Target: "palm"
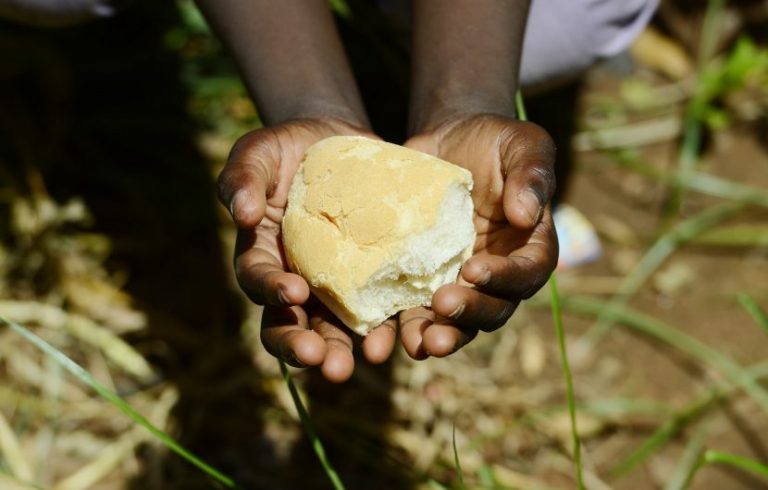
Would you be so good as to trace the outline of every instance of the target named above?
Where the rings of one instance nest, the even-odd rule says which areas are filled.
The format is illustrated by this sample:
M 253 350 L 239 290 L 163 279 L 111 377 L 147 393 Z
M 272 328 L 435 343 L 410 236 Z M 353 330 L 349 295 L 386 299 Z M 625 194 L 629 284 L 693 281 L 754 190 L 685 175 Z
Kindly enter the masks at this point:
M 509 119 L 492 116 L 473 116 L 412 138 L 405 145 L 432 154 L 468 169 L 473 175 L 474 222 L 477 235 L 473 255 L 463 267 L 458 285 L 444 286 L 433 297 L 433 312 L 413 311 L 401 313 L 401 327 L 406 350 L 414 357 L 448 354 L 473 338 L 477 330 L 495 330 L 508 319 L 520 301 L 539 289 L 554 266 L 557 255 L 557 244 L 547 202 L 553 190 L 552 173 L 554 155 L 550 140 L 538 127 Z
M 321 365 L 326 378 L 341 382 L 350 376 L 353 368 L 352 345 L 349 333 L 320 303 L 309 298 L 309 287 L 304 279 L 288 271 L 281 241 L 281 226 L 287 203 L 288 192 L 301 160 L 307 149 L 319 140 L 336 135 L 373 135 L 365 131 L 337 121 L 325 119 L 295 121 L 249 133 L 238 141 L 219 180 L 221 200 L 229 207 L 239 228 L 235 264 L 238 281 L 242 289 L 255 303 L 265 305 L 261 333 L 262 340 L 269 353 L 295 365 Z M 394 344 L 393 330 L 381 329 L 367 337 L 362 349 L 370 361 L 381 362 L 388 356 Z
M 282 221 L 287 204 L 288 192 L 301 160 L 307 149 L 315 143 L 324 138 L 341 134 L 363 134 L 362 132 L 346 127 L 340 127 L 322 122 L 302 122 L 293 124 L 264 129 L 259 136 L 259 143 L 263 149 L 260 157 L 260 164 L 270 167 L 271 178 L 267 191 L 266 207 L 263 219 L 255 228 L 254 242 L 249 245 L 253 252 L 258 252 L 261 257 L 284 270 L 288 269 L 279 239 Z
M 452 137 L 441 138 L 437 145 L 438 151 L 436 156 L 447 161 L 455 163 L 468 169 L 473 175 L 474 184 L 472 195 L 474 207 L 474 223 L 477 236 L 474 248 L 474 254 L 487 253 L 498 255 L 506 255 L 523 243 L 530 230 L 521 230 L 511 227 L 504 214 L 503 203 L 504 182 L 499 148 L 495 144 L 495 137 L 482 132 L 482 128 L 472 128 L 458 133 Z

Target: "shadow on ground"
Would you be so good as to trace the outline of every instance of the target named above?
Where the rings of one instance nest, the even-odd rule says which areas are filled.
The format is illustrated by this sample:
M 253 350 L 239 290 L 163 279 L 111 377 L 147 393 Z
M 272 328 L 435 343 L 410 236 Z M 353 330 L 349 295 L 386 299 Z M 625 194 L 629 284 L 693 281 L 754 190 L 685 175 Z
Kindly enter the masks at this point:
M 149 330 L 129 339 L 179 391 L 179 400 L 173 410 L 173 433 L 183 445 L 237 481 L 244 488 L 292 489 L 329 488 L 329 484 L 307 442 L 299 442 L 289 463 L 280 462 L 263 430 L 263 411 L 273 403 L 240 336 L 245 304 L 228 277 L 227 251 L 222 250 L 213 183 L 209 166 L 195 146 L 196 127 L 186 113 L 186 93 L 179 81 L 180 59 L 164 47 L 163 36 L 179 19 L 172 2 L 137 2 L 116 18 L 67 29 L 40 30 L 8 24 L 0 26 L 0 158 L 6 176 L 23 189 L 30 181 L 30 175 L 40 175 L 48 193 L 60 203 L 74 196 L 82 197 L 95 217 L 95 231 L 110 236 L 114 249 L 109 261 L 112 270 L 126 272 L 126 289 L 149 316 Z M 370 432 L 340 437 L 331 424 L 320 431 L 349 488 L 408 488 L 408 484 L 390 466 L 371 463 L 384 448 L 382 430 L 388 416 L 389 369 L 373 370 L 378 391 L 352 384 L 334 388 L 317 379 L 309 380 L 309 390 L 316 412 L 363 418 Z M 182 459 L 145 448 L 138 453 L 143 471 L 128 488 L 196 489 L 214 485 Z

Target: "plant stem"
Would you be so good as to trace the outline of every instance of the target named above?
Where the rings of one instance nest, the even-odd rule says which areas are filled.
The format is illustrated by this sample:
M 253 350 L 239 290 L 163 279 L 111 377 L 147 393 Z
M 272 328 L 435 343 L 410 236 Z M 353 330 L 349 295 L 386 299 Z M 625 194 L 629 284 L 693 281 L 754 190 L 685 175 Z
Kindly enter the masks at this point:
M 569 362 L 560 305 L 560 300 L 555 272 L 553 272 L 549 280 L 551 308 L 558 342 L 566 388 L 566 394 L 573 441 L 573 455 L 576 468 L 576 477 L 579 490 L 585 489 L 581 451 L 581 442 L 579 436 L 576 415 L 576 406 L 572 374 Z M 517 90 L 515 97 L 517 116 L 522 121 L 527 121 L 527 113 L 521 91 Z
M 160 429 L 155 426 L 147 419 L 116 394 L 96 381 L 88 372 L 63 353 L 23 326 L 17 323 L 0 316 L 0 321 L 42 351 L 66 370 L 137 423 L 145 428 L 168 448 L 228 488 L 236 488 L 234 481 L 193 454 Z
M 566 384 L 566 390 L 567 402 L 571 426 L 571 430 L 573 442 L 573 451 L 576 468 L 578 488 L 581 490 L 585 488 L 583 476 L 583 469 L 581 457 L 581 442 L 579 437 L 576 416 L 576 406 L 572 374 L 568 358 L 563 324 L 562 319 L 560 300 L 557 285 L 556 275 L 554 272 L 549 279 L 551 307 L 560 353 L 563 372 Z
M 760 308 L 760 307 L 752 297 L 746 293 L 742 292 L 738 296 L 739 301 L 742 305 L 751 315 L 762 329 L 768 334 L 768 314 Z
M 646 177 L 660 182 L 669 186 L 679 185 L 687 189 L 711 196 L 733 201 L 764 207 L 768 207 L 768 189 L 746 185 L 742 183 L 736 182 L 695 170 L 690 172 L 686 181 L 679 181 L 674 175 L 641 162 L 634 162 L 627 159 L 617 159 L 616 164 Z
M 768 414 L 768 391 L 757 382 L 746 369 L 721 352 L 670 326 L 659 320 L 624 306 L 612 305 L 607 302 L 589 298 L 577 297 L 569 297 L 562 300 L 562 308 L 578 313 L 590 315 L 606 314 L 610 321 L 622 324 L 672 346 L 694 358 L 717 371 L 732 384 L 738 386 L 758 404 Z
M 612 475 L 618 477 L 626 474 L 645 460 L 662 446 L 674 437 L 685 427 L 692 422 L 698 419 L 719 399 L 716 392 L 712 392 L 697 401 L 662 425 L 647 439 L 628 456 L 624 459 L 611 470 Z
M 632 270 L 622 281 L 616 293 L 610 300 L 607 305 L 616 307 L 625 306 L 667 258 L 677 250 L 679 246 L 740 211 L 744 206 L 739 203 L 721 203 L 708 208 L 662 235 L 645 254 Z M 607 334 L 612 325 L 608 312 L 599 314 L 597 319 L 591 328 L 582 336 L 576 347 L 577 355 L 582 356 L 586 353 Z
M 756 461 L 745 457 L 714 450 L 706 450 L 702 457 L 703 463 L 708 464 L 717 464 L 717 463 L 729 465 L 764 477 L 768 477 L 768 465 Z
M 642 462 L 662 446 L 675 437 L 687 426 L 701 417 L 711 408 L 734 393 L 738 388 L 734 385 L 718 386 L 711 389 L 662 425 L 636 449 L 628 456 L 614 467 L 610 473 L 617 477 L 623 476 Z M 745 373 L 756 382 L 768 376 L 768 362 L 762 362 L 748 367 Z
M 462 490 L 466 490 L 466 487 L 464 479 L 463 469 L 462 469 L 457 447 L 456 440 L 456 429 L 454 424 L 452 435 L 452 444 L 454 456 L 454 460 L 456 467 L 459 480 L 459 486 Z
M 721 13 L 724 7 L 725 0 L 709 0 L 707 7 L 701 32 L 697 63 L 696 84 L 693 96 L 686 106 L 683 124 L 683 137 L 678 162 L 678 167 L 672 194 L 667 205 L 665 215 L 668 220 L 678 215 L 685 197 L 685 187 L 681 184 L 689 180 L 690 174 L 694 171 L 699 158 L 699 152 L 701 148 L 702 132 L 701 114 L 702 108 L 707 102 L 707 95 L 703 89 L 703 77 L 708 61 L 712 57 L 716 41 L 718 36 L 717 25 Z
M 706 432 L 706 426 L 698 430 L 689 442 L 686 447 L 681 458 L 680 462 L 672 476 L 665 486 L 665 490 L 684 490 L 689 486 L 695 475 L 702 468 L 702 457 Z
M 344 486 L 340 478 L 328 459 L 321 441 L 315 431 L 308 414 L 286 365 L 282 360 L 279 360 L 280 369 L 293 401 L 306 434 L 312 443 L 313 449 L 333 486 L 334 490 L 344 490 Z

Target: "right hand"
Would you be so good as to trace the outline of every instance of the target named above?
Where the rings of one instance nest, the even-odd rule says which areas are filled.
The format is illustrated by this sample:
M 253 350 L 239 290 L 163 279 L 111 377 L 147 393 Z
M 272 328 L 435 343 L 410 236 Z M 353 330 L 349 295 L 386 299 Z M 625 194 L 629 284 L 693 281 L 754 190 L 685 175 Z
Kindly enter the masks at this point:
M 351 332 L 315 298 L 310 298 L 309 286 L 303 278 L 288 271 L 281 240 L 281 225 L 287 202 L 288 191 L 305 151 L 317 141 L 334 135 L 357 135 L 376 137 L 365 128 L 356 127 L 337 119 L 319 118 L 295 120 L 250 132 L 241 137 L 234 146 L 227 163 L 219 178 L 219 198 L 231 213 L 238 230 L 235 254 L 235 271 L 240 287 L 252 301 L 265 306 L 261 326 L 261 340 L 269 353 L 294 366 L 320 366 L 323 374 L 329 381 L 342 382 L 349 378 L 354 370 L 353 341 Z M 391 355 L 396 339 L 394 320 L 389 320 L 365 337 L 362 347 L 364 356 L 372 363 L 381 363 Z

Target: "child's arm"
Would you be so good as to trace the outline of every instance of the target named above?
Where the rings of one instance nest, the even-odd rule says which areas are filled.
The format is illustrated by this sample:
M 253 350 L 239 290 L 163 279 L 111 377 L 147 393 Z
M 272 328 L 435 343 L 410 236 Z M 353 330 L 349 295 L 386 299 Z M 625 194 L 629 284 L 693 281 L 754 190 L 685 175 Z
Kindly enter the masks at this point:
M 246 84 L 254 99 L 263 122 L 270 125 L 300 118 L 332 117 L 360 127 L 367 127 L 368 123 L 357 87 L 347 61 L 327 2 L 322 0 L 197 0 L 198 4 L 218 34 L 227 44 L 240 68 Z
M 507 321 L 521 301 L 535 293 L 546 281 L 557 262 L 557 244 L 549 204 L 554 188 L 555 149 L 547 133 L 537 126 L 515 120 L 515 102 L 519 62 L 528 1 L 450 0 L 414 0 L 414 51 L 410 129 L 412 136 L 405 145 L 433 154 L 469 169 L 474 178 L 475 225 L 478 235 L 473 256 L 463 265 L 459 285 L 444 286 L 435 293 L 431 311 L 417 308 L 400 314 L 401 334 L 405 350 L 414 358 L 448 355 L 472 339 L 478 332 L 497 329 Z
M 306 149 L 320 139 L 331 136 L 359 134 L 372 136 L 358 91 L 335 28 L 327 2 L 323 0 L 197 0 L 200 6 L 215 29 L 231 50 L 257 106 L 260 117 L 267 127 L 247 133 L 237 142 L 219 179 L 219 198 L 230 211 L 239 230 L 235 255 L 235 270 L 240 287 L 255 303 L 265 305 L 261 328 L 261 339 L 266 349 L 275 356 L 296 366 L 318 366 L 327 379 L 339 382 L 350 377 L 354 366 L 351 338 L 347 330 L 317 302 L 309 301 L 309 286 L 300 276 L 288 272 L 282 252 L 280 232 L 289 186 Z M 395 342 L 395 329 L 390 325 L 372 331 L 363 342 L 363 352 L 370 362 L 382 362 L 389 357 Z

